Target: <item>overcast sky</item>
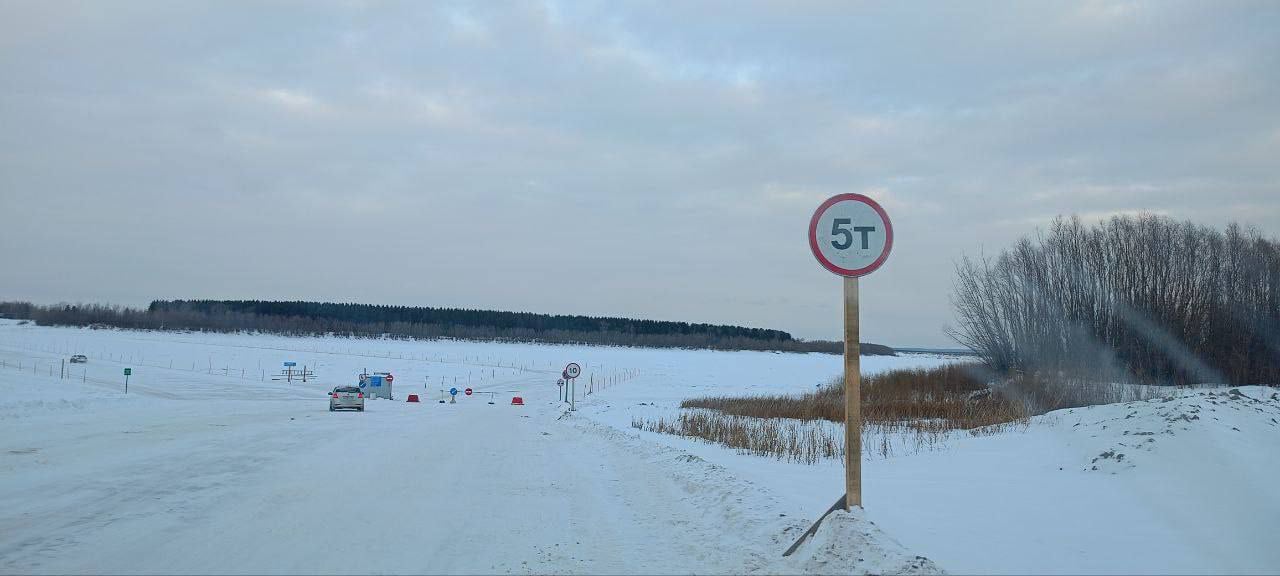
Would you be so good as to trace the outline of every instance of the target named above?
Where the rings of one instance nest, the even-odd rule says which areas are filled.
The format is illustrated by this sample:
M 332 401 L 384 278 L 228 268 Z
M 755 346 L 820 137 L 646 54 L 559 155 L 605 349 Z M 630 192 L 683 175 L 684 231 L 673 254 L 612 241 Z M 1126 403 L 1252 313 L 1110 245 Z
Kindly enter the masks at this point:
M 808 219 L 823 198 L 858 191 L 881 201 L 895 223 L 894 253 L 881 270 L 862 280 L 863 340 L 897 345 L 946 345 L 954 260 L 999 250 L 1062 213 L 1093 219 L 1146 210 L 1217 226 L 1235 220 L 1275 236 L 1280 229 L 1280 2 L 773 3 L 484 2 L 480 3 L 22 2 L 0 1 L 0 299 L 144 304 L 155 298 L 300 299 L 611 315 L 771 327 L 806 338 L 840 338 L 840 279 L 818 266 L 806 242 Z

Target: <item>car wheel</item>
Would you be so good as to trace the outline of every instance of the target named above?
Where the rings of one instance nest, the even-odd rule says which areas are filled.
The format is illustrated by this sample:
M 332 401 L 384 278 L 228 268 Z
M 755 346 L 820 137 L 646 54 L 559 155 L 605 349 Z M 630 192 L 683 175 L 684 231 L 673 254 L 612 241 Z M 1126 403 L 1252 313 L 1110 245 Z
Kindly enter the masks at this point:
M 331 406 L 330 406 L 329 410 L 330 412 L 334 412 L 335 410 L 335 408 Z

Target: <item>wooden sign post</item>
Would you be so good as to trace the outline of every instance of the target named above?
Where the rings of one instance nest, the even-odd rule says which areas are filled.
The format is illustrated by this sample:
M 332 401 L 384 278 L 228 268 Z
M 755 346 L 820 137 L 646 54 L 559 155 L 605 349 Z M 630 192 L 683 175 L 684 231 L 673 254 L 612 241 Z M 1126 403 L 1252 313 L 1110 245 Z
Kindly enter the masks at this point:
M 892 248 L 893 234 L 891 222 L 882 207 L 872 199 L 859 194 L 840 194 L 825 201 L 813 214 L 809 228 L 809 244 L 815 257 L 823 267 L 843 278 L 844 322 L 845 446 L 846 489 L 845 506 L 847 510 L 862 506 L 861 479 L 861 426 L 859 304 L 859 278 L 877 270 L 887 258 Z
M 844 342 L 845 424 L 846 510 L 856 506 L 861 507 L 861 454 L 862 450 L 861 433 L 860 356 L 859 277 L 844 277 L 843 282 L 844 308 Z

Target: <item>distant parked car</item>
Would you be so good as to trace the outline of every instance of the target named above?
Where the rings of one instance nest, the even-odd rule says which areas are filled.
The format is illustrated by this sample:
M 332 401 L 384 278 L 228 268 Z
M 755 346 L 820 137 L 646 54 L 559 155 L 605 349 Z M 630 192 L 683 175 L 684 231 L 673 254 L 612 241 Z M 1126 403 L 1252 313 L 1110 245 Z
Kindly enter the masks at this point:
M 72 355 L 69 360 L 72 363 L 88 363 L 88 358 L 84 355 Z
M 358 411 L 364 411 L 365 399 L 363 392 L 358 387 L 352 386 L 340 386 L 335 388 L 330 394 L 330 405 L 329 409 L 331 412 L 340 409 L 354 409 Z

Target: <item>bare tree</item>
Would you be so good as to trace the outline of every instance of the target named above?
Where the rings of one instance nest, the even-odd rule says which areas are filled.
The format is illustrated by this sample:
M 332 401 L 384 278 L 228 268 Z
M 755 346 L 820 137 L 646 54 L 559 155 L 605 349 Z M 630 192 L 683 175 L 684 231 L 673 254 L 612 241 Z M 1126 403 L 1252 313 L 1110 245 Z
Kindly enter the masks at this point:
M 1083 226 L 1078 218 L 1056 219 L 1047 232 L 1037 232 L 994 258 L 964 258 L 957 264 L 953 300 L 958 325 L 948 331 L 954 339 L 978 352 L 990 367 L 1002 373 L 1065 374 L 1080 377 L 1165 384 L 1196 383 L 1280 383 L 1280 243 L 1234 224 L 1222 231 L 1152 215 L 1116 217 L 1092 227 Z

